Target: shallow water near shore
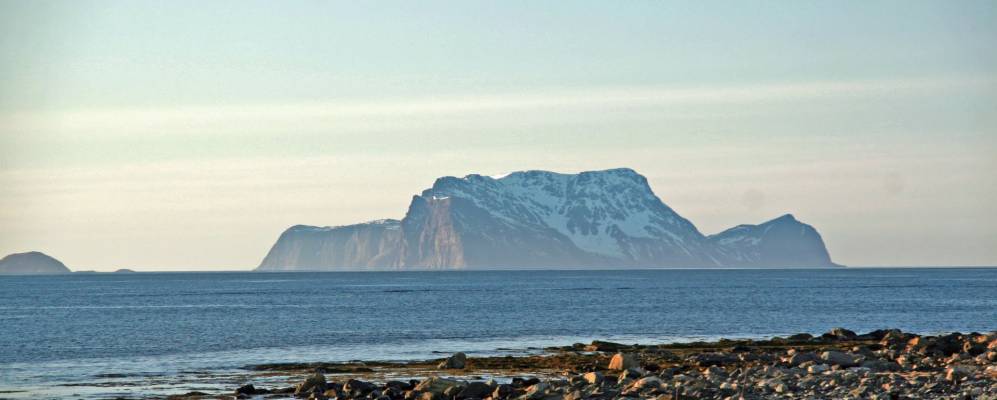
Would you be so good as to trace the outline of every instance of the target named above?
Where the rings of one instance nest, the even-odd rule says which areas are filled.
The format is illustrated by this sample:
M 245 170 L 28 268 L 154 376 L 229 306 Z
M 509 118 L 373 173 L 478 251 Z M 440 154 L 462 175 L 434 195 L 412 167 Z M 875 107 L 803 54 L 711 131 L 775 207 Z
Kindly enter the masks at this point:
M 244 366 L 264 363 L 361 360 L 412 360 L 436 358 L 457 350 L 476 355 L 539 353 L 543 347 L 602 339 L 632 343 L 655 343 L 725 338 L 763 338 L 800 332 L 821 333 L 840 325 L 859 332 L 890 327 L 920 333 L 997 330 L 997 268 L 949 269 L 896 268 L 892 269 L 776 270 L 670 270 L 293 273 L 184 273 L 78 274 L 62 276 L 0 277 L 0 397 L 104 397 L 178 393 L 202 389 L 233 389 L 250 377 Z

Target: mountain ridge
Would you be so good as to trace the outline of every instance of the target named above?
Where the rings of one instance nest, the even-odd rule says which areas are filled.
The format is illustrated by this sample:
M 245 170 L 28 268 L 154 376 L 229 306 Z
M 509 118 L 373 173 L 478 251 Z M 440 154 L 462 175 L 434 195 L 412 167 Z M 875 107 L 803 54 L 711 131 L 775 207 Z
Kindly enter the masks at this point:
M 495 177 L 472 174 L 461 177 L 439 177 L 430 188 L 413 197 L 404 218 L 333 227 L 293 226 L 283 233 L 256 270 L 426 269 L 523 268 L 664 267 L 745 267 L 760 266 L 835 267 L 817 231 L 788 214 L 757 225 L 744 224 L 707 237 L 693 224 L 665 204 L 652 190 L 645 177 L 628 167 L 568 174 L 538 170 L 520 171 Z

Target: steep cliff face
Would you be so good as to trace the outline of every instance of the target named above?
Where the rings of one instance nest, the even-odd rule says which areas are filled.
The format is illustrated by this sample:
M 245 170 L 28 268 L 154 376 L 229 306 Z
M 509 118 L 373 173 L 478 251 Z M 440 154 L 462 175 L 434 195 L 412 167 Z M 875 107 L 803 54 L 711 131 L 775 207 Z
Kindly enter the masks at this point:
M 523 171 L 499 177 L 474 176 L 439 178 L 432 187 L 413 197 L 404 219 L 329 228 L 297 226 L 285 231 L 260 266 L 260 270 L 317 269 L 416 268 L 665 267 L 776 266 L 833 266 L 816 231 L 792 218 L 783 217 L 758 226 L 743 225 L 710 237 L 702 235 L 694 225 L 663 203 L 652 191 L 644 177 L 632 170 L 623 168 L 574 174 L 562 174 L 545 171 Z
M 336 227 L 319 227 L 300 225 L 294 226 L 284 231 L 261 263 L 257 270 L 276 271 L 303 270 L 356 269 L 377 269 L 395 266 L 401 237 L 400 220 L 380 220 L 366 223 Z
M 709 237 L 723 255 L 725 265 L 744 267 L 821 267 L 836 266 L 831 260 L 820 235 L 812 226 L 799 222 L 790 213 L 758 225 L 740 225 Z
M 475 239 L 465 241 L 465 259 L 469 266 L 646 266 L 657 265 L 692 266 L 712 266 L 717 264 L 708 248 L 705 238 L 692 224 L 669 208 L 654 195 L 644 177 L 629 169 L 615 169 L 575 174 L 562 174 L 544 171 L 518 172 L 497 178 L 475 175 L 462 178 L 447 177 L 438 179 L 431 189 L 424 191 L 420 197 L 432 205 L 442 201 L 459 206 L 448 208 L 461 224 L 459 232 Z M 412 219 L 406 215 L 405 223 Z
M 38 275 L 61 274 L 72 273 L 61 261 L 40 252 L 33 251 L 31 252 L 11 254 L 0 260 L 0 275 Z

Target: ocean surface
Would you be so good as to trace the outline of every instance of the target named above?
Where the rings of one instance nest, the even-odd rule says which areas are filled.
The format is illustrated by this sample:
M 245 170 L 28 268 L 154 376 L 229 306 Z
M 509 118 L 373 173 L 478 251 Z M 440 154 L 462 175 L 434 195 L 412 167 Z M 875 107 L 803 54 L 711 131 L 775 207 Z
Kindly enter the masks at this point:
M 0 276 L 0 398 L 91 397 L 135 396 L 218 389 L 231 390 L 248 379 L 247 365 L 273 362 L 430 359 L 460 350 L 473 355 L 537 353 L 542 347 L 601 339 L 637 344 L 724 338 L 760 338 L 804 332 L 819 334 L 839 325 L 860 332 L 892 327 L 919 333 L 997 331 L 997 268 L 947 269 L 897 268 L 890 269 L 538 271 L 298 273 L 183 273 L 77 274 L 61 276 Z

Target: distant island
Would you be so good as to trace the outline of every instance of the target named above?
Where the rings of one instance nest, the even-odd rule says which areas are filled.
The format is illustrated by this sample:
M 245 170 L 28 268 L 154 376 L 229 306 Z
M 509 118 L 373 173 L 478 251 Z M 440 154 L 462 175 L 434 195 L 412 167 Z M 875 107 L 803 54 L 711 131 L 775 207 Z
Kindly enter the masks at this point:
M 787 214 L 759 225 L 740 225 L 714 235 L 704 235 L 690 222 L 668 207 L 653 193 L 645 177 L 628 168 L 567 174 L 544 171 L 524 171 L 496 177 L 474 175 L 438 178 L 432 186 L 413 198 L 403 220 L 388 219 L 338 227 L 294 226 L 283 232 L 256 270 L 260 271 L 402 269 L 563 268 L 722 267 L 835 267 L 817 230 Z
M 136 273 L 136 271 L 130 269 L 122 268 L 123 269 L 118 269 L 112 272 L 115 273 Z
M 38 275 L 67 274 L 71 272 L 63 263 L 56 259 L 43 253 L 35 251 L 11 254 L 0 260 L 0 275 Z

